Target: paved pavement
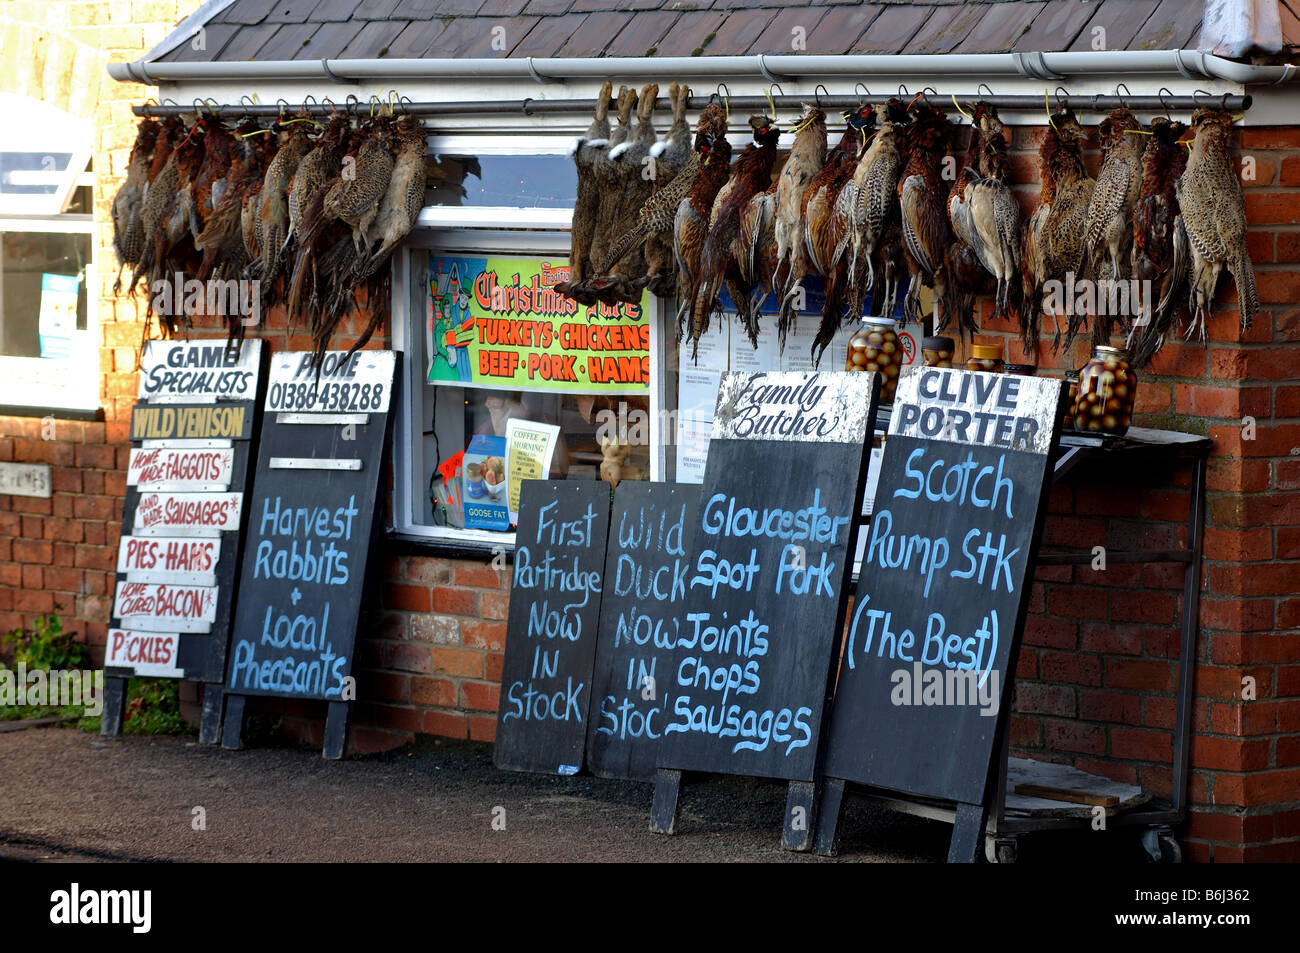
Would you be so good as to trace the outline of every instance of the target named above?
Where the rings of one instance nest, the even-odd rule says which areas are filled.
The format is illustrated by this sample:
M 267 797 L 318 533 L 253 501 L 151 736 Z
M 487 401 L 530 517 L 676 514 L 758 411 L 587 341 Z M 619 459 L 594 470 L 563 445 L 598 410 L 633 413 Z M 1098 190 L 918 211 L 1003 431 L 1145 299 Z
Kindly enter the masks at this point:
M 490 745 L 425 740 L 419 747 L 326 763 L 317 751 L 294 748 L 263 748 L 232 752 L 173 737 L 125 737 L 111 741 L 60 727 L 0 734 L 0 858 L 132 861 L 739 861 L 825 863 L 826 859 L 781 851 L 777 845 L 786 789 L 773 782 L 712 776 L 690 778 L 683 791 L 677 836 L 668 837 L 648 832 L 651 786 L 585 777 L 566 778 L 499 772 L 492 766 Z M 939 861 L 945 857 L 949 826 L 899 815 L 855 799 L 845 808 L 842 861 Z M 193 830 L 196 807 L 202 807 L 207 830 Z M 493 830 L 493 818 L 501 817 L 504 808 L 505 830 Z

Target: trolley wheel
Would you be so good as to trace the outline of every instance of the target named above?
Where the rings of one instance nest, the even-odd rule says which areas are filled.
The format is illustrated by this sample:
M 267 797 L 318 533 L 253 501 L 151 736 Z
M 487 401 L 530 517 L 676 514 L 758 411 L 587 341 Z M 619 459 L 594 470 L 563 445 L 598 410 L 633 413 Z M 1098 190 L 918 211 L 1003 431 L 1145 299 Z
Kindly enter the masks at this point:
M 1010 835 L 997 836 L 986 834 L 985 841 L 985 856 L 988 863 L 1011 864 L 1017 862 L 1018 852 L 1018 837 Z
M 1142 833 L 1142 844 L 1152 862 L 1156 863 L 1175 864 L 1182 862 L 1182 851 L 1181 846 L 1173 832 L 1172 828 L 1163 826 L 1149 828 Z

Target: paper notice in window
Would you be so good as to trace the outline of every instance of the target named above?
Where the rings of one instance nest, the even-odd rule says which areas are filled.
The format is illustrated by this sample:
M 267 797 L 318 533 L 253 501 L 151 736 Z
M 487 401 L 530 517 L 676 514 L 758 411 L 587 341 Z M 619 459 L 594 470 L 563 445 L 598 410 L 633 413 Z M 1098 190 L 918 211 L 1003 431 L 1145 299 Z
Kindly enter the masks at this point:
M 684 483 L 702 483 L 722 370 L 695 369 L 686 364 L 679 372 L 679 407 L 677 425 L 676 460 L 676 481 Z
M 521 482 L 530 479 L 548 479 L 551 461 L 560 431 L 560 426 L 512 418 L 508 420 L 506 432 L 507 452 L 508 508 L 511 523 L 517 523 Z

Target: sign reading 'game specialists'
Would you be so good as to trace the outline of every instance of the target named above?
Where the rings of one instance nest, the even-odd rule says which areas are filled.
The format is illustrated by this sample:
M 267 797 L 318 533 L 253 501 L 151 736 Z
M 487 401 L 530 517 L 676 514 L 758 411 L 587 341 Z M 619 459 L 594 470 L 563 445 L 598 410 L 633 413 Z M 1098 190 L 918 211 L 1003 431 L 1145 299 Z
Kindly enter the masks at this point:
M 139 394 L 140 400 L 157 403 L 181 401 L 197 402 L 202 400 L 255 401 L 257 396 L 257 381 L 260 364 L 260 347 L 250 347 L 248 342 L 233 355 L 223 341 L 189 342 L 147 341 L 141 363 Z

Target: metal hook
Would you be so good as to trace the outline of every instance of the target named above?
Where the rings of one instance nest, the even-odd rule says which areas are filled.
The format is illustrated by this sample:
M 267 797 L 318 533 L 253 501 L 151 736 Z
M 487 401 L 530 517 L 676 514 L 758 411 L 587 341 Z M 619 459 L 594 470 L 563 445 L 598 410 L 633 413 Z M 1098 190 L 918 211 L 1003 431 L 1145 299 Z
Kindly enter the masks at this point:
M 719 83 L 714 94 L 719 96 L 724 106 L 726 120 L 729 122 L 730 116 L 729 98 L 730 94 L 729 86 L 725 83 Z
M 983 91 L 987 90 L 987 95 L 992 98 L 995 94 L 991 88 L 986 82 L 981 82 L 977 88 L 977 95 L 980 95 Z
M 1172 119 L 1170 108 L 1168 104 L 1165 100 L 1165 94 L 1168 93 L 1171 97 L 1174 95 L 1171 90 L 1166 87 L 1162 87 L 1158 92 L 1158 97 L 1167 119 Z
M 898 90 L 898 96 L 905 99 L 911 95 L 905 83 L 899 83 Z
M 824 84 L 818 83 L 814 89 L 814 100 L 816 108 L 821 108 L 820 95 L 819 90 L 824 91 L 829 98 L 829 91 Z
M 1067 104 L 1070 93 L 1065 87 L 1058 85 L 1053 92 L 1053 95 L 1056 99 L 1057 106 L 1062 109 L 1067 108 Z M 1065 97 L 1058 95 L 1063 92 Z
M 855 84 L 854 91 L 856 94 L 858 86 L 861 86 L 865 94 L 864 99 L 868 98 L 872 95 L 869 89 L 864 82 L 859 81 Z
M 359 97 L 353 93 L 349 93 L 345 98 L 344 111 L 349 114 L 354 118 L 356 118 L 360 103 Z
M 531 116 L 532 114 L 529 110 L 529 104 L 533 101 L 531 97 L 528 97 L 523 100 L 521 104 L 521 109 L 525 116 Z
M 1198 96 L 1203 94 L 1210 97 L 1212 94 L 1205 90 L 1197 88 L 1199 89 L 1194 90 L 1192 94 L 1193 106 L 1200 109 L 1199 105 Z
M 1121 108 L 1128 109 L 1127 97 L 1131 97 L 1132 93 L 1126 83 L 1120 82 L 1116 87 L 1115 95 L 1120 100 Z M 1122 95 L 1120 92 L 1121 88 L 1124 92 Z
M 935 88 L 927 85 L 921 90 L 921 95 L 927 105 L 931 105 L 929 93 L 933 93 L 937 96 L 938 94 Z

